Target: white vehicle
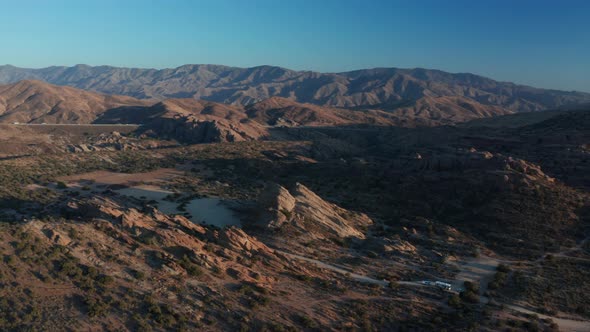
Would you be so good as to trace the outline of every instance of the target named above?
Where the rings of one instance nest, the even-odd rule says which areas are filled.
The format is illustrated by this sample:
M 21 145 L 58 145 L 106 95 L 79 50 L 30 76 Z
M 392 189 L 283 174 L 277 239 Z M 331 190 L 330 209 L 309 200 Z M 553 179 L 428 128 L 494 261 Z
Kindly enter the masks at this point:
M 452 285 L 451 284 L 439 281 L 437 281 L 433 284 L 437 287 L 444 290 L 450 291 L 452 289 Z

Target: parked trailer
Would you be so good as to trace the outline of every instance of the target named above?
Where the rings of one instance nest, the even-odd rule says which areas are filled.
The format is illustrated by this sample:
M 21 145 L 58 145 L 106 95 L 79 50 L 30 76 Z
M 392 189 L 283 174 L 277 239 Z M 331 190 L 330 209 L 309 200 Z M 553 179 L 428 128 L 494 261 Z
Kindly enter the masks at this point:
M 452 289 L 452 285 L 451 284 L 439 281 L 437 281 L 433 284 L 437 287 L 444 290 L 450 291 Z

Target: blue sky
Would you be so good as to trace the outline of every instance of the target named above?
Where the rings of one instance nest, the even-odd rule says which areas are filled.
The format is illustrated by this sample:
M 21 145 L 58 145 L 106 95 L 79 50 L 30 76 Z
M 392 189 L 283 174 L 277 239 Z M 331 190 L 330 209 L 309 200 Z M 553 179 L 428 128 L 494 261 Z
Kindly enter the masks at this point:
M 159 68 L 174 67 L 190 63 L 210 63 L 246 67 L 267 64 L 302 70 L 334 72 L 373 67 L 432 68 L 455 72 L 470 72 L 501 80 L 557 89 L 590 91 L 590 1 L 576 0 L 409 0 L 405 1 L 385 0 L 125 0 L 43 0 L 0 0 L 0 27 L 1 31 L 0 64 L 36 68 L 54 65 L 85 64 Z

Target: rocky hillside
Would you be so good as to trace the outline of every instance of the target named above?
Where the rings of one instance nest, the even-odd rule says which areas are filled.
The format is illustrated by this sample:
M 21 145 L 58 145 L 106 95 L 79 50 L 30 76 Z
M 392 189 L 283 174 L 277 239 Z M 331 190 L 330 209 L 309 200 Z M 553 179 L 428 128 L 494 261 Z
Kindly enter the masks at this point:
M 146 105 L 146 102 L 129 97 L 121 96 L 109 96 L 85 91 L 73 88 L 50 85 L 39 81 L 22 81 L 15 84 L 7 85 L 0 85 L 0 122 L 9 123 L 15 122 L 26 123 L 91 123 L 97 115 L 107 110 L 133 105 L 140 106 Z
M 412 127 L 418 125 L 437 125 L 453 121 L 447 116 L 437 113 L 437 116 L 420 117 L 415 114 L 400 114 L 376 110 L 352 110 L 348 109 L 324 106 L 320 106 L 308 103 L 300 103 L 281 97 L 273 97 L 246 107 L 245 109 L 248 117 L 260 123 L 270 126 L 286 126 L 290 127 L 303 126 L 348 126 L 353 125 L 402 126 Z M 479 118 L 475 114 L 474 118 Z M 452 116 L 457 115 L 454 112 Z
M 115 110 L 114 112 L 106 112 L 95 122 L 102 123 L 111 123 L 123 120 L 124 122 L 133 120 L 144 125 L 138 131 L 161 137 L 171 138 L 182 142 L 190 143 L 232 142 L 258 139 L 267 133 L 265 128 L 261 124 L 247 118 L 246 114 L 241 108 L 233 106 L 204 101 L 200 101 L 189 99 L 171 99 L 156 104 L 150 107 L 133 112 Z
M 248 105 L 273 96 L 278 96 L 300 102 L 339 107 L 373 108 L 391 110 L 401 108 L 415 112 L 443 112 L 448 106 L 469 109 L 476 112 L 496 112 L 498 107 L 503 112 L 517 112 L 547 110 L 590 101 L 590 94 L 541 89 L 497 81 L 471 74 L 454 74 L 436 70 L 418 69 L 379 68 L 340 73 L 322 73 L 307 71 L 295 71 L 279 67 L 267 66 L 241 68 L 213 65 L 187 65 L 172 69 L 153 69 L 119 68 L 107 66 L 94 67 L 78 65 L 73 67 L 52 67 L 41 69 L 26 69 L 9 66 L 0 66 L 0 83 L 11 83 L 26 79 L 36 79 L 59 85 L 65 85 L 110 94 L 120 94 L 145 99 L 187 98 L 202 99 L 225 103 Z
M 175 140 L 186 143 L 229 142 L 260 139 L 269 136 L 268 127 L 315 127 L 356 126 L 360 125 L 410 127 L 448 125 L 511 113 L 512 111 L 499 106 L 485 106 L 465 97 L 424 97 L 414 105 L 401 107 L 391 112 L 369 109 L 352 109 L 321 106 L 309 103 L 299 103 L 287 98 L 272 97 L 247 106 L 224 104 L 210 101 L 187 98 L 181 99 L 168 99 L 160 102 L 143 100 L 122 96 L 108 96 L 68 87 L 57 86 L 38 81 L 22 81 L 14 84 L 0 86 L 0 123 L 108 124 L 142 124 L 139 131 L 157 137 Z
M 345 126 L 358 125 L 399 126 L 407 127 L 452 124 L 469 120 L 504 114 L 508 112 L 497 106 L 484 107 L 467 102 L 458 107 L 453 104 L 460 103 L 458 98 L 445 98 L 431 99 L 424 103 L 420 102 L 416 106 L 400 108 L 394 112 L 388 112 L 377 110 L 355 110 L 323 106 L 307 103 L 299 103 L 287 98 L 273 97 L 248 106 L 223 104 L 209 101 L 190 99 L 168 99 L 161 102 L 142 100 L 121 96 L 108 96 L 68 87 L 57 86 L 38 81 L 22 81 L 15 84 L 0 86 L 0 122 L 9 123 L 29 123 L 84 124 L 90 123 L 105 124 L 149 124 L 150 129 L 166 132 L 167 137 L 177 137 L 190 143 L 205 141 L 235 141 L 258 138 L 263 135 L 265 126 Z M 212 131 L 224 131 L 225 139 L 210 139 L 210 134 L 204 132 Z M 192 132 L 198 127 L 199 139 L 187 138 L 186 130 Z

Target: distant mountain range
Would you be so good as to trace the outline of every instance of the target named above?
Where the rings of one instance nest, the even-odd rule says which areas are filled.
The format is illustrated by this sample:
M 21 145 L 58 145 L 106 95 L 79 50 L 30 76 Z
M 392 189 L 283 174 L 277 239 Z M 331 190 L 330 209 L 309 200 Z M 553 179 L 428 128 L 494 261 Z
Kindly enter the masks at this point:
M 126 95 L 134 98 L 161 100 L 172 98 L 190 98 L 237 105 L 251 105 L 274 96 L 288 99 L 296 102 L 344 108 L 385 110 L 403 118 L 456 122 L 475 117 L 487 117 L 502 114 L 555 109 L 590 102 L 590 93 L 570 92 L 542 89 L 502 82 L 471 74 L 453 74 L 436 70 L 416 69 L 379 68 L 340 73 L 323 73 L 307 71 L 295 71 L 279 67 L 267 66 L 240 68 L 215 65 L 187 65 L 172 69 L 144 69 L 78 65 L 71 67 L 51 67 L 40 69 L 26 69 L 9 66 L 0 66 L 0 83 L 12 83 L 27 79 L 33 79 L 55 84 L 108 94 Z
M 122 123 L 129 124 L 142 124 L 142 131 L 185 142 L 198 143 L 205 142 L 251 140 L 267 135 L 267 128 L 274 126 L 326 126 L 359 125 L 363 124 L 385 126 L 396 125 L 411 126 L 407 119 L 402 119 L 390 113 L 377 110 L 353 110 L 299 103 L 280 97 L 273 97 L 248 106 L 225 104 L 188 98 L 172 98 L 161 101 L 138 99 L 126 96 L 100 94 L 70 87 L 58 86 L 35 80 L 24 80 L 13 84 L 0 85 L 0 123 L 63 124 L 87 124 L 91 123 L 110 124 Z M 434 125 L 437 123 L 421 121 L 419 125 Z
M 189 98 L 171 98 L 160 101 L 156 100 L 139 99 L 127 96 L 102 94 L 64 86 L 58 86 L 35 80 L 24 80 L 12 84 L 0 85 L 0 123 L 105 123 L 123 123 L 146 124 L 163 119 L 179 119 L 190 122 L 213 121 L 235 126 L 237 131 L 246 124 L 254 124 L 264 126 L 318 126 L 367 125 L 412 127 L 450 124 L 508 113 L 500 107 L 471 105 L 469 101 L 464 101 L 461 106 L 452 106 L 458 101 L 457 97 L 444 97 L 446 104 L 439 112 L 417 113 L 396 111 L 392 112 L 375 109 L 351 109 L 303 103 L 280 97 L 273 97 L 248 105 L 233 105 Z

